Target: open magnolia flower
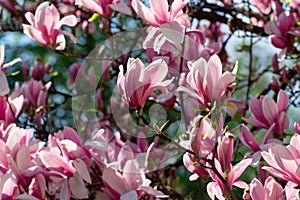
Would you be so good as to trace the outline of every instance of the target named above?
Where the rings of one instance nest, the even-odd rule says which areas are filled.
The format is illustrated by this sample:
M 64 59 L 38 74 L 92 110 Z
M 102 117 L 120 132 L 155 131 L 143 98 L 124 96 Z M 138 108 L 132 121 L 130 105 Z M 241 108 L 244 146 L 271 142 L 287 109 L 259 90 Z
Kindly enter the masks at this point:
M 159 27 L 161 25 L 169 22 L 176 21 L 184 27 L 189 27 L 190 25 L 189 18 L 188 20 L 188 15 L 183 13 L 182 9 L 185 7 L 188 2 L 188 0 L 174 0 L 171 6 L 170 5 L 170 10 L 168 10 L 169 6 L 167 0 L 163 0 L 159 1 L 159 4 L 156 0 L 152 0 L 148 1 L 150 2 L 151 9 L 147 7 L 139 0 L 132 0 L 132 6 L 136 13 L 145 21 L 149 24 L 153 26 Z
M 205 108 L 210 107 L 213 100 L 217 100 L 221 98 L 227 92 L 231 93 L 228 88 L 232 84 L 235 79 L 237 70 L 237 65 L 232 72 L 222 72 L 222 64 L 220 58 L 216 55 L 212 55 L 208 61 L 202 58 L 199 59 L 194 62 L 188 62 L 188 66 L 190 70 L 188 74 L 186 79 L 187 83 L 191 88 L 184 87 L 182 86 L 178 88 L 178 92 L 184 92 L 198 101 L 201 107 L 201 108 Z
M 126 103 L 130 108 L 143 108 L 148 98 L 155 90 L 159 90 L 166 95 L 168 94 L 168 90 L 166 86 L 170 85 L 173 79 L 164 81 L 163 80 L 167 75 L 168 71 L 168 67 L 165 62 L 161 59 L 155 61 L 150 64 L 145 69 L 145 65 L 139 59 L 129 58 L 127 65 L 127 71 L 124 76 L 124 69 L 122 64 L 120 67 L 120 72 L 118 76 L 117 84 L 119 92 Z
M 56 7 L 52 4 L 48 2 L 44 2 L 37 7 L 35 14 L 28 12 L 24 15 L 30 24 L 31 25 L 23 24 L 23 29 L 25 34 L 31 38 L 37 41 L 46 47 L 58 50 L 64 50 L 66 45 L 64 34 L 71 36 L 71 39 L 76 40 L 73 35 L 65 31 L 62 31 L 61 28 L 64 24 L 65 25 L 73 27 L 77 24 L 77 20 L 75 16 L 71 15 L 64 17 L 60 20 L 60 15 Z

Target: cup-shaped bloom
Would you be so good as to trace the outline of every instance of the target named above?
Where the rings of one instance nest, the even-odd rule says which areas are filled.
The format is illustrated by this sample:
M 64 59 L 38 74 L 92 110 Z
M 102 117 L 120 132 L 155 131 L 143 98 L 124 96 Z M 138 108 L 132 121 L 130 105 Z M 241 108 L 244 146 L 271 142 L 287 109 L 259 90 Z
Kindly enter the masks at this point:
M 37 41 L 46 47 L 58 50 L 64 50 L 66 43 L 64 35 L 62 33 L 67 34 L 69 33 L 61 31 L 61 26 L 65 25 L 73 27 L 77 24 L 77 20 L 75 16 L 71 15 L 64 17 L 60 20 L 60 15 L 56 7 L 52 4 L 48 2 L 44 2 L 39 5 L 36 10 L 35 15 L 29 11 L 24 15 L 30 24 L 31 25 L 23 24 L 23 29 L 25 34 L 31 38 Z
M 214 100 L 219 100 L 225 93 L 230 91 L 229 87 L 235 79 L 235 74 L 237 70 L 236 66 L 232 73 L 228 72 L 222 73 L 222 64 L 220 58 L 216 55 L 212 55 L 207 63 L 206 59 L 201 58 L 193 62 L 188 62 L 188 66 L 190 70 L 188 74 L 186 79 L 187 83 L 192 89 L 180 86 L 178 90 L 186 93 L 197 100 L 202 108 L 206 108 L 211 106 L 211 102 Z
M 154 0 L 150 0 L 150 6 L 151 8 L 146 7 L 140 0 L 132 0 L 132 6 L 136 13 L 145 21 L 149 24 L 153 26 L 159 27 L 162 24 L 174 21 L 176 21 L 180 24 L 185 27 L 189 27 L 190 23 L 187 15 L 183 13 L 182 9 L 185 7 L 188 2 L 188 0 L 174 0 L 168 11 L 169 7 L 168 2 L 167 0 L 162 0 L 158 2 Z
M 127 71 L 124 76 L 124 70 L 122 64 L 120 67 L 120 71 L 118 76 L 117 83 L 118 90 L 121 95 L 123 99 L 130 108 L 143 108 L 148 98 L 155 90 L 159 90 L 166 95 L 168 94 L 168 90 L 166 87 L 173 81 L 171 80 L 162 81 L 167 75 L 168 71 L 168 67 L 165 62 L 161 59 L 155 61 L 150 64 L 146 67 L 141 61 L 140 59 L 136 59 L 130 58 L 127 64 Z
M 277 133 L 283 133 L 285 128 L 286 129 L 289 125 L 289 120 L 285 113 L 286 112 L 284 112 L 288 105 L 288 97 L 286 93 L 282 90 L 280 90 L 278 94 L 277 101 L 276 103 L 270 96 L 262 96 L 258 99 L 252 99 L 249 104 L 251 116 L 248 118 L 243 120 L 255 127 L 260 128 L 269 129 L 274 123 L 275 125 L 273 131 Z
M 284 180 L 293 182 L 294 183 L 298 185 L 300 184 L 300 172 L 299 168 L 300 162 L 300 152 L 299 148 L 300 140 L 300 135 L 296 134 L 291 138 L 290 144 L 287 147 L 281 144 L 277 144 L 271 145 L 268 148 L 268 149 L 262 152 L 262 156 L 269 166 L 266 166 L 262 168 L 266 170 L 275 176 Z

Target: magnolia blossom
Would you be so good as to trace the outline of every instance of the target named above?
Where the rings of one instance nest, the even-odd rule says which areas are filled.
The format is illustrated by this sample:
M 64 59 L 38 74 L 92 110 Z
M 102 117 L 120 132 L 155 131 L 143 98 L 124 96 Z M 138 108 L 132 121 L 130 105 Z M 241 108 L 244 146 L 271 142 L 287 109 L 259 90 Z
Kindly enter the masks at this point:
M 148 178 L 147 180 L 145 174 L 138 166 L 134 160 L 127 160 L 123 168 L 123 174 L 111 168 L 107 168 L 103 170 L 103 177 L 104 183 L 106 187 L 102 189 L 111 199 L 132 200 L 137 200 L 146 194 L 160 198 L 167 198 L 168 196 L 159 191 L 154 189 L 149 186 L 151 182 Z
M 22 59 L 18 58 L 8 63 L 4 63 L 5 51 L 5 47 L 2 45 L 0 45 L 0 84 L 0 96 L 3 96 L 8 94 L 10 90 L 8 84 L 6 76 L 4 72 L 3 72 L 4 70 L 18 62 L 22 61 L 20 60 Z
M 0 124 L 3 124 L 5 128 L 6 127 L 14 121 L 15 119 L 19 114 L 22 108 L 24 99 L 22 95 L 20 96 L 13 99 L 12 100 L 10 96 L 6 101 L 6 98 L 2 96 L 0 96 Z
M 70 199 L 71 193 L 75 197 L 81 199 L 88 198 L 88 190 L 86 189 L 84 181 L 91 184 L 91 178 L 88 169 L 91 163 L 90 160 L 90 155 L 86 148 L 82 145 L 81 140 L 75 131 L 71 128 L 65 127 L 63 131 L 55 134 L 55 137 L 50 134 L 48 140 L 49 146 L 42 151 L 37 154 L 43 166 L 48 173 L 51 181 L 49 188 L 49 194 L 55 194 L 59 188 L 61 188 L 60 195 L 60 199 Z
M 293 40 L 294 36 L 292 35 L 290 31 L 291 31 L 295 24 L 295 19 L 293 15 L 291 14 L 288 15 L 283 12 L 278 16 L 278 18 L 276 22 L 268 22 L 265 27 L 265 31 L 266 33 L 271 35 L 270 38 L 271 43 L 272 43 L 275 47 L 283 49 L 287 47 L 288 51 L 291 51 L 293 47 Z
M 283 189 L 281 185 L 277 182 L 275 180 L 273 177 L 269 176 L 264 183 L 264 186 L 258 179 L 254 178 L 250 183 L 249 188 L 250 196 L 252 200 L 275 200 L 279 199 L 294 200 L 298 200 L 299 198 L 298 194 L 299 190 L 294 188 L 296 185 L 290 182 L 286 185 L 285 189 Z M 251 199 L 249 198 L 243 198 L 246 199 Z
M 42 2 L 37 8 L 35 14 L 28 12 L 24 15 L 30 24 L 31 25 L 23 24 L 23 29 L 25 34 L 31 38 L 37 41 L 46 47 L 58 50 L 62 50 L 65 49 L 66 43 L 65 38 L 63 34 L 68 34 L 71 38 L 75 39 L 74 36 L 67 32 L 61 30 L 61 26 L 65 25 L 73 27 L 77 24 L 77 20 L 75 16 L 71 15 L 64 17 L 60 20 L 60 15 L 56 7 L 52 4 L 48 2 Z
M 106 17 L 111 16 L 111 15 L 113 12 L 113 10 L 124 13 L 124 14 L 131 15 L 131 11 L 130 8 L 122 4 L 118 3 L 120 1 L 118 0 L 77 0 L 75 1 L 75 5 L 77 5 L 82 6 L 91 10 L 101 15 Z
M 284 112 L 288 105 L 288 97 L 286 93 L 282 90 L 280 90 L 278 94 L 277 100 L 276 104 L 275 101 L 269 96 L 262 96 L 258 99 L 252 99 L 249 104 L 251 116 L 248 118 L 243 120 L 245 120 L 245 121 L 253 126 L 260 128 L 269 129 L 274 123 L 275 125 L 273 131 L 277 134 L 283 133 L 285 128 L 286 129 L 289 125 L 289 120 L 285 113 L 286 112 Z
M 220 59 L 216 54 L 210 57 L 208 62 L 202 58 L 199 59 L 194 62 L 188 62 L 188 66 L 190 70 L 188 74 L 186 79 L 187 83 L 192 89 L 184 87 L 179 87 L 179 91 L 186 93 L 197 100 L 202 108 L 210 107 L 213 100 L 219 100 L 227 92 L 232 92 L 228 89 L 235 79 L 235 75 L 237 71 L 237 64 L 232 73 L 228 72 L 222 73 L 222 64 Z
M 275 138 L 270 139 L 270 136 L 274 127 L 275 127 L 275 124 L 274 124 L 270 127 L 265 135 L 261 144 L 260 145 L 256 139 L 255 139 L 253 135 L 248 128 L 248 127 L 243 124 L 241 129 L 241 133 L 239 134 L 239 138 L 244 145 L 250 149 L 251 149 L 252 152 L 250 154 L 253 160 L 253 164 L 255 165 L 259 163 L 261 158 L 261 153 L 263 149 L 267 148 L 268 145 L 271 145 L 275 143 L 281 144 L 282 142 L 279 140 Z M 249 153 L 248 155 L 246 154 L 245 156 L 249 156 Z
M 171 6 L 169 11 L 169 7 L 168 2 L 167 0 L 162 0 L 158 2 L 154 0 L 150 0 L 150 6 L 151 8 L 146 7 L 140 0 L 132 0 L 132 6 L 136 13 L 145 21 L 149 24 L 153 26 L 159 27 L 161 25 L 169 22 L 176 21 L 180 24 L 185 27 L 189 27 L 190 25 L 189 18 L 188 20 L 188 15 L 183 13 L 182 9 L 185 7 L 188 2 L 188 0 L 174 0 Z
M 39 165 L 39 160 L 36 155 L 37 152 L 42 150 L 44 146 L 44 143 L 37 140 L 32 140 L 33 135 L 33 131 L 29 129 L 24 129 L 18 128 L 15 124 L 11 124 L 4 130 L 0 130 L 0 150 L 1 154 L 0 165 L 0 199 L 8 199 L 15 198 L 24 191 L 24 188 L 28 188 L 27 193 L 32 197 L 31 199 L 45 199 L 45 190 L 46 184 L 42 169 Z
M 127 71 L 124 76 L 124 72 L 123 65 L 120 66 L 120 70 L 117 81 L 118 90 L 121 95 L 123 99 L 130 108 L 139 108 L 144 107 L 145 103 L 148 98 L 155 90 L 159 90 L 166 95 L 168 94 L 168 90 L 166 87 L 171 83 L 173 79 L 164 81 L 163 80 L 167 75 L 168 71 L 168 67 L 165 62 L 161 59 L 155 61 L 150 64 L 145 69 L 145 65 L 139 59 L 129 58 L 127 65 Z
M 232 168 L 231 161 L 233 153 L 233 146 L 234 140 L 232 135 L 226 133 L 219 145 L 217 149 L 217 153 L 214 162 L 216 168 L 220 174 L 227 183 L 232 191 L 232 186 L 236 186 L 244 189 L 248 187 L 246 183 L 238 179 L 240 176 L 251 163 L 251 159 L 243 159 Z M 226 196 L 230 195 L 221 179 L 219 178 L 213 170 L 208 170 L 210 175 L 215 182 L 210 182 L 207 186 L 207 191 L 211 199 L 214 199 L 214 195 L 219 199 L 225 200 Z
M 191 180 L 195 180 L 197 179 L 208 175 L 207 170 L 200 166 L 200 163 L 197 165 L 195 165 L 196 158 L 194 157 L 201 158 L 207 158 L 209 154 L 213 152 L 213 150 L 216 138 L 216 131 L 212 128 L 211 123 L 211 122 L 208 118 L 204 118 L 201 116 L 199 116 L 194 119 L 190 129 L 188 132 L 189 140 L 184 140 L 182 137 L 180 144 L 196 153 L 196 156 L 192 155 L 188 153 L 185 153 L 183 157 L 183 162 L 185 166 L 189 171 L 193 173 L 190 177 L 189 179 Z M 203 161 L 201 164 L 204 164 Z
M 290 144 L 287 147 L 281 144 L 274 144 L 269 146 L 268 149 L 262 152 L 262 156 L 269 166 L 266 166 L 262 168 L 266 170 L 275 176 L 286 181 L 290 181 L 298 185 L 300 184 L 300 173 L 299 169 L 300 161 L 300 153 L 299 149 L 300 139 L 300 135 L 296 134 L 291 138 Z

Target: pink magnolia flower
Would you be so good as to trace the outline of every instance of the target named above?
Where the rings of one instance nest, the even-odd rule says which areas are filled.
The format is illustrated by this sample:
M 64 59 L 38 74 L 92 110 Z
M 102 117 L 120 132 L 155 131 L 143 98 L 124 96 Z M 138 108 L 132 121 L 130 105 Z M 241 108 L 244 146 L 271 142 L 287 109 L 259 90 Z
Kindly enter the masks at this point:
M 214 160 L 215 166 L 218 171 L 223 178 L 227 183 L 231 190 L 233 185 L 242 188 L 248 188 L 248 185 L 244 182 L 238 179 L 240 176 L 251 163 L 251 159 L 242 159 L 239 163 L 232 167 L 231 162 L 232 157 L 233 147 L 234 140 L 232 135 L 226 133 L 219 145 L 217 149 L 217 154 Z M 210 175 L 215 182 L 210 182 L 207 186 L 207 191 L 211 199 L 214 199 L 215 195 L 218 199 L 222 199 L 231 194 L 227 190 L 224 184 L 216 174 L 212 170 L 208 170 Z
M 243 120 L 245 121 L 253 126 L 260 128 L 269 129 L 274 123 L 275 125 L 273 131 L 275 135 L 283 133 L 285 128 L 286 129 L 289 125 L 289 120 L 287 116 L 286 117 L 285 112 L 284 112 L 288 105 L 288 97 L 286 93 L 282 90 L 280 90 L 278 94 L 277 100 L 276 104 L 275 101 L 269 96 L 262 96 L 258 99 L 252 99 L 249 104 L 251 116 L 248 118 Z
M 296 134 L 291 138 L 290 144 L 287 147 L 281 144 L 274 144 L 269 146 L 268 149 L 262 152 L 262 156 L 269 166 L 266 166 L 262 168 L 266 170 L 275 176 L 281 179 L 286 181 L 290 181 L 298 185 L 300 184 L 300 173 L 299 169 L 300 161 L 300 153 L 299 149 L 300 139 L 300 135 Z
M 22 87 L 20 88 L 16 88 L 13 94 L 13 95 L 22 94 L 24 97 L 24 106 L 27 107 L 33 106 L 33 107 L 37 108 L 41 107 L 45 107 L 48 94 L 48 91 L 51 85 L 51 82 L 49 82 L 44 86 L 42 82 L 41 81 L 37 81 L 33 79 L 31 79 L 28 81 L 23 83 Z
M 190 26 L 190 22 L 188 18 L 188 15 L 183 13 L 182 9 L 185 7 L 188 2 L 188 0 L 174 0 L 171 6 L 169 11 L 168 7 L 169 9 L 168 1 L 166 0 L 162 0 L 158 2 L 154 0 L 149 0 L 151 9 L 147 7 L 139 0 L 132 0 L 132 6 L 136 13 L 145 21 L 149 24 L 153 26 L 158 27 L 163 24 L 169 22 L 176 21 L 180 24 L 185 27 L 189 27 Z
M 281 185 L 277 182 L 275 180 L 273 177 L 269 176 L 264 183 L 264 185 L 258 180 L 255 178 L 252 180 L 249 186 L 250 196 L 252 200 L 273 200 L 278 199 L 295 200 L 300 199 L 298 195 L 299 191 L 298 189 L 293 188 L 293 184 L 290 181 L 286 186 L 284 190 Z
M 51 65 L 49 64 L 44 63 L 42 60 L 38 59 L 34 61 L 34 63 L 31 69 L 30 68 L 29 76 L 34 79 L 36 80 L 40 80 L 50 71 Z
M 154 196 L 158 198 L 167 198 L 168 196 L 157 190 L 156 190 L 149 186 L 151 182 L 148 178 L 147 180 L 143 170 L 141 170 L 136 162 L 132 160 L 127 160 L 123 168 L 123 172 L 121 173 L 116 170 L 111 168 L 107 168 L 103 170 L 103 174 L 102 177 L 104 182 L 105 188 L 103 190 L 107 196 L 111 199 L 132 200 L 136 200 L 148 193 L 150 196 Z
M 4 72 L 3 72 L 4 70 L 18 62 L 22 61 L 21 60 L 20 58 L 15 59 L 12 61 L 8 63 L 4 63 L 5 53 L 5 47 L 2 45 L 0 45 L 0 83 L 1 81 L 0 88 L 0 96 L 3 96 L 8 94 L 10 90 L 8 84 L 6 76 Z
M 282 49 L 287 48 L 289 52 L 293 49 L 294 37 L 290 32 L 294 26 L 295 24 L 295 19 L 293 15 L 292 14 L 286 15 L 283 11 L 278 17 L 277 21 L 275 22 L 268 22 L 265 27 L 265 31 L 266 33 L 271 35 L 270 38 L 271 43 L 276 47 Z
M 60 15 L 56 7 L 52 4 L 48 2 L 42 2 L 37 8 L 35 14 L 28 12 L 24 15 L 30 24 L 31 25 L 23 24 L 23 30 L 26 35 L 42 44 L 44 46 L 52 49 L 61 50 L 65 49 L 66 43 L 65 38 L 63 34 L 66 34 L 70 36 L 74 39 L 74 36 L 67 32 L 61 30 L 61 26 L 65 25 L 73 27 L 77 24 L 77 20 L 74 15 L 70 15 L 60 19 Z
M 23 100 L 24 100 L 23 96 L 18 97 L 13 99 L 12 100 L 10 96 L 7 101 L 6 98 L 2 96 L 0 96 L 0 124 L 3 124 L 5 128 L 6 127 L 13 122 L 18 115 L 19 115 L 23 105 Z
M 43 171 L 39 165 L 39 160 L 36 155 L 38 151 L 44 148 L 44 143 L 37 140 L 32 140 L 33 135 L 33 131 L 28 129 L 23 129 L 19 128 L 14 124 L 10 124 L 5 131 L 2 130 L 0 142 L 0 150 L 1 154 L 0 165 L 0 174 L 10 174 L 10 178 L 0 175 L 0 186 L 1 194 L 5 194 L 7 198 L 14 197 L 24 191 L 25 187 L 29 195 L 33 195 L 37 199 L 45 199 L 45 190 L 46 184 L 44 176 L 42 175 Z M 10 189 L 5 187 L 6 183 L 10 185 Z M 17 188 L 13 187 L 17 184 Z
M 120 66 L 120 70 L 117 81 L 118 90 L 121 95 L 123 99 L 130 108 L 139 108 L 144 107 L 145 103 L 148 98 L 155 90 L 159 90 L 166 95 L 168 94 L 167 86 L 171 83 L 173 79 L 164 81 L 163 80 L 167 75 L 168 71 L 168 67 L 165 62 L 161 59 L 155 61 L 150 64 L 145 69 L 145 65 L 138 59 L 129 58 L 127 65 L 127 71 L 124 76 L 124 70 L 122 65 Z
M 194 62 L 188 62 L 188 66 L 190 70 L 188 74 L 186 79 L 187 83 L 192 89 L 184 87 L 179 87 L 178 91 L 186 93 L 197 100 L 202 108 L 206 108 L 211 106 L 212 101 L 218 100 L 225 94 L 231 91 L 228 89 L 235 79 L 235 75 L 237 71 L 237 64 L 232 73 L 226 72 L 222 73 L 222 64 L 220 59 L 216 54 L 210 57 L 208 62 L 202 58 L 199 59 Z
M 261 157 L 261 153 L 263 149 L 267 148 L 268 145 L 271 145 L 275 143 L 281 144 L 282 142 L 279 140 L 275 138 L 269 139 L 273 129 L 275 126 L 275 124 L 274 124 L 270 127 L 265 135 L 261 144 L 260 145 L 256 139 L 255 139 L 253 135 L 248 128 L 248 127 L 243 124 L 242 127 L 240 135 L 239 133 L 239 138 L 243 144 L 247 147 L 253 151 L 249 154 L 250 153 L 246 153 L 245 156 L 250 156 L 251 156 L 253 160 L 253 164 L 256 165 L 260 162 Z
M 77 5 L 85 7 L 101 15 L 106 17 L 111 15 L 113 12 L 113 10 L 129 15 L 131 15 L 131 9 L 127 6 L 123 4 L 117 3 L 120 1 L 118 0 L 76 0 L 75 3 L 75 5 Z
M 88 167 L 90 164 L 89 154 L 85 147 L 83 146 L 79 137 L 75 131 L 71 128 L 65 127 L 63 132 L 59 132 L 54 135 L 56 136 L 49 135 L 48 139 L 49 143 L 48 147 L 38 153 L 41 162 L 45 169 L 49 174 L 49 179 L 51 180 L 49 188 L 49 194 L 55 194 L 60 188 L 60 199 L 70 199 L 70 194 L 74 195 L 74 197 L 79 199 L 88 198 L 88 191 L 85 185 L 84 181 L 91 184 L 91 178 L 88 169 Z

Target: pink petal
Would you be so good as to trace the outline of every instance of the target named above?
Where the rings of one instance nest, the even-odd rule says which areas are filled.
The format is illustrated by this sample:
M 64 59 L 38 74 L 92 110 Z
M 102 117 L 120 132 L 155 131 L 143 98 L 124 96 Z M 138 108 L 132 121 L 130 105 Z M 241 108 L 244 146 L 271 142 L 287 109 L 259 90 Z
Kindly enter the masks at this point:
M 74 196 L 75 198 L 80 199 L 85 199 L 89 197 L 88 195 L 88 191 L 82 179 L 78 176 L 73 176 L 75 177 L 70 177 L 68 181 L 70 188 L 71 192 Z
M 252 199 L 259 200 L 265 200 L 265 189 L 261 183 L 260 181 L 255 178 L 251 181 L 250 186 L 250 195 Z
M 88 9 L 96 12 L 101 15 L 104 15 L 105 13 L 105 12 L 102 7 L 93 0 L 76 0 L 75 3 L 75 5 L 82 6 Z
M 121 4 L 109 4 L 109 6 L 111 9 L 116 11 L 130 16 L 131 14 L 132 16 L 132 12 L 131 10 L 128 6 Z
M 0 87 L 0 96 L 4 96 L 8 94 L 10 91 L 10 87 L 9 89 L 8 83 L 6 77 L 6 76 L 0 69 L 0 84 L 1 82 Z
M 23 24 L 23 30 L 24 34 L 28 35 L 28 36 L 34 40 L 35 40 L 43 45 L 47 46 L 47 41 L 45 41 L 44 37 L 43 39 L 42 33 L 37 29 L 29 25 Z
M 208 78 L 210 79 L 210 83 L 207 84 L 210 85 L 212 87 L 214 86 L 222 75 L 222 64 L 220 58 L 215 54 L 212 56 L 211 56 L 208 62 L 209 69 L 208 72 Z
M 132 0 L 132 6 L 136 13 L 145 21 L 154 26 L 158 26 L 157 27 L 160 25 L 156 20 L 154 15 L 151 10 L 142 3 L 141 2 L 140 0 Z
M 82 178 L 88 183 L 91 184 L 91 179 L 88 169 L 86 165 L 81 159 L 76 159 L 78 160 L 73 160 L 72 162 L 77 172 L 81 177 Z
M 246 127 L 243 123 L 242 127 L 241 132 L 239 136 L 239 138 L 243 144 L 247 146 L 249 148 L 253 150 L 251 151 L 259 151 L 260 149 L 258 142 L 256 140 L 248 128 L 249 127 Z
M 62 27 L 60 26 L 66 25 L 72 27 L 74 27 L 77 23 L 77 18 L 73 15 L 68 15 L 70 16 L 66 16 L 61 19 L 55 26 L 55 29 L 59 29 Z
M 70 190 L 68 185 L 67 180 L 65 180 L 61 188 L 60 193 L 60 200 L 69 200 L 70 198 Z
M 78 145 L 78 146 L 82 146 L 82 142 L 79 136 L 75 131 L 75 130 L 69 127 L 65 126 L 63 130 L 64 139 L 68 139 L 72 141 Z
M 160 30 L 167 39 L 172 42 L 176 44 L 182 44 L 185 36 L 184 32 L 185 30 L 177 23 L 179 22 L 174 21 L 172 22 L 166 23 L 161 25 L 160 28 Z
M 149 0 L 151 8 L 153 11 L 155 17 L 161 21 L 161 23 L 164 23 L 168 21 L 168 1 L 166 0 L 160 0 L 159 4 L 157 1 L 158 0 Z
M 243 159 L 243 160 L 238 163 L 238 164 L 233 167 L 232 172 L 231 170 L 228 176 L 229 177 L 228 179 L 228 183 L 231 185 L 236 181 L 249 165 L 251 164 L 252 160 L 253 159 Z
M 120 173 L 115 171 L 114 169 L 110 168 L 105 168 L 103 171 L 102 178 L 105 183 L 109 185 L 108 186 L 118 193 L 120 194 L 124 194 L 131 190 L 131 188 L 126 182 Z
M 19 169 L 21 170 L 19 171 L 23 171 L 33 166 L 34 166 L 34 164 L 31 160 L 30 152 L 28 147 L 26 146 L 22 146 L 17 153 L 16 158 L 16 164 L 17 164 Z
M 72 167 L 68 165 L 67 161 L 63 159 L 63 157 L 53 152 L 42 151 L 39 153 L 42 163 L 48 168 L 63 168 L 64 170 L 64 172 L 69 172 L 74 173 L 76 170 Z
M 218 199 L 225 199 L 221 197 L 223 197 L 223 195 L 222 190 L 218 184 L 214 182 L 209 182 L 211 183 L 208 183 L 207 187 L 207 191 L 209 196 L 211 199 L 215 199 L 215 195 Z
M 174 0 L 171 6 L 170 13 L 170 20 L 173 21 L 180 11 L 185 7 L 188 2 L 188 0 Z
M 274 100 L 269 96 L 265 96 L 262 102 L 262 110 L 265 118 L 268 120 L 269 124 L 269 125 L 274 124 L 272 123 L 276 120 L 278 113 L 278 108 Z
M 288 45 L 287 40 L 281 36 L 272 35 L 270 38 L 271 43 L 276 47 L 282 49 L 286 48 Z
M 295 19 L 293 15 L 294 14 L 290 14 L 287 16 L 283 11 L 279 16 L 277 20 L 277 24 L 278 28 L 282 34 L 286 34 L 285 33 L 293 28 L 295 24 Z
M 278 94 L 277 102 L 278 108 L 278 112 L 282 112 L 283 111 L 287 108 L 288 104 L 288 97 L 286 93 L 282 90 L 280 90 Z
M 30 24 L 30 25 L 34 26 L 35 24 L 35 20 L 34 22 L 35 18 L 34 20 L 34 14 L 30 12 L 26 12 L 25 17 Z
M 144 84 L 159 83 L 163 81 L 163 80 L 166 76 L 168 72 L 168 67 L 163 59 L 159 59 L 154 61 L 146 67 L 145 71 Z
M 267 196 L 269 200 L 278 199 L 282 196 L 284 191 L 283 190 L 282 186 L 273 179 L 275 178 L 269 177 L 268 178 L 265 182 L 265 187 L 267 190 Z

